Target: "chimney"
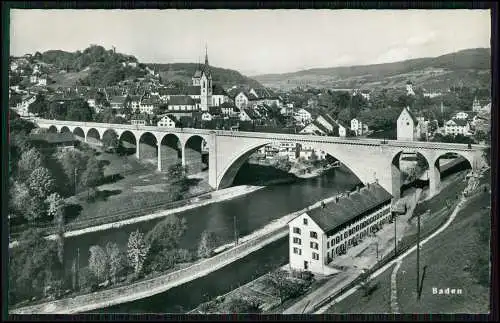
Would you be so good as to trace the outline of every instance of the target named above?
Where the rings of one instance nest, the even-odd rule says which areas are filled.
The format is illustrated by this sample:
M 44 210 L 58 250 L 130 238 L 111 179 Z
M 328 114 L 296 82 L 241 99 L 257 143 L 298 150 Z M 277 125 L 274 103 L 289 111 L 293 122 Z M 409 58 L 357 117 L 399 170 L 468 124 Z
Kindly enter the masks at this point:
M 347 197 L 349 197 L 351 192 L 349 191 L 346 192 Z
M 339 199 L 339 197 L 337 196 L 335 196 L 335 203 L 338 203 Z
M 357 193 L 361 192 L 360 191 L 360 185 L 357 185 L 356 190 Z
M 325 208 L 326 205 L 325 205 L 324 201 L 321 201 L 321 208 Z

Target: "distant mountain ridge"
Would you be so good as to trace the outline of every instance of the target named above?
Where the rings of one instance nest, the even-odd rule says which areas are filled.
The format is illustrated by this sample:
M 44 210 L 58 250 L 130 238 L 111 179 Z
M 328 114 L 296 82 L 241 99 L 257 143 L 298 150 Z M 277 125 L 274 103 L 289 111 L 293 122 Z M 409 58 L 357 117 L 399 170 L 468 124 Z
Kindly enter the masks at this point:
M 169 63 L 165 64 L 151 63 L 147 63 L 146 66 L 160 73 L 160 76 L 164 79 L 175 81 L 180 81 L 191 84 L 191 79 L 199 65 L 196 63 Z M 239 72 L 234 70 L 210 66 L 214 83 L 217 83 L 224 87 L 230 87 L 234 85 L 245 85 L 249 87 L 253 87 L 262 88 L 263 86 L 258 81 L 243 75 Z
M 461 82 L 466 86 L 488 87 L 490 82 L 491 51 L 488 47 L 462 50 L 457 52 L 436 57 L 412 59 L 399 62 L 369 65 L 310 69 L 291 73 L 258 75 L 252 77 L 265 86 L 291 88 L 300 85 L 307 85 L 318 87 L 355 88 L 366 87 L 399 87 L 410 81 L 421 86 L 432 88 L 447 88 Z

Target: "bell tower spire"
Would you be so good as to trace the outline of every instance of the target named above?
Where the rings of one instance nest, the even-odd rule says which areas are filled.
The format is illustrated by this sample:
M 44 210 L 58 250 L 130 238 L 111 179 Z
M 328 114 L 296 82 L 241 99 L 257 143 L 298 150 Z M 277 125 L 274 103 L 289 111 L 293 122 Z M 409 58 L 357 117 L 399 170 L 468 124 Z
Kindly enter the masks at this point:
M 208 54 L 207 43 L 205 46 L 206 53 L 205 54 L 205 65 L 209 66 L 207 65 L 209 65 L 208 58 Z

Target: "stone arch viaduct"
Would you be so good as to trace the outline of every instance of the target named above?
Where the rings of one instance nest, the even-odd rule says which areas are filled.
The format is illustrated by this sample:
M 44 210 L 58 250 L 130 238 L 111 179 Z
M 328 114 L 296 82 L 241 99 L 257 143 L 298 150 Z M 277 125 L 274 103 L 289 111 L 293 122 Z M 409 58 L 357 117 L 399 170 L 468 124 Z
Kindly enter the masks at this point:
M 208 148 L 209 184 L 215 189 L 221 189 L 230 186 L 239 169 L 251 154 L 265 145 L 276 142 L 293 142 L 313 147 L 324 151 L 338 160 L 348 168 L 364 183 L 377 181 L 396 198 L 400 197 L 401 180 L 398 155 L 402 152 L 417 152 L 424 156 L 429 166 L 429 183 L 431 196 L 439 192 L 440 180 L 439 158 L 448 153 L 458 154 L 466 159 L 473 169 L 481 168 L 484 162 L 482 153 L 486 146 L 482 145 L 473 145 L 432 142 L 417 142 L 388 140 L 383 142 L 379 139 L 344 138 L 320 136 L 249 132 L 197 129 L 164 128 L 153 126 L 145 126 L 35 119 L 35 124 L 42 128 L 47 128 L 61 132 L 70 131 L 81 141 L 101 140 L 107 131 L 114 131 L 120 139 L 126 134 L 136 142 L 136 156 L 143 159 L 141 145 L 143 138 L 149 137 L 157 152 L 155 158 L 158 158 L 158 171 L 164 170 L 165 160 L 176 159 L 189 169 L 200 161 L 201 148 L 203 140 Z

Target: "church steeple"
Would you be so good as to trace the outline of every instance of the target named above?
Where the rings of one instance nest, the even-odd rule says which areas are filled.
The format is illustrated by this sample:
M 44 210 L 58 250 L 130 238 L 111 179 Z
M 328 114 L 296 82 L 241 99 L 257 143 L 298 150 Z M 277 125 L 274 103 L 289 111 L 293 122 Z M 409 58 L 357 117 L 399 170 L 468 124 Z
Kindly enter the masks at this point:
M 207 45 L 205 46 L 206 48 L 205 63 L 206 67 L 207 66 L 209 65 L 208 58 L 208 52 Z

